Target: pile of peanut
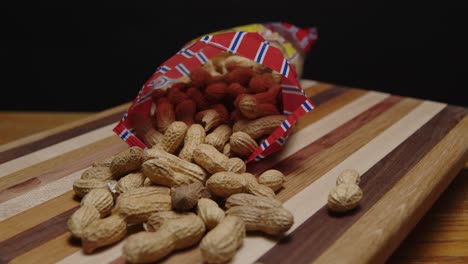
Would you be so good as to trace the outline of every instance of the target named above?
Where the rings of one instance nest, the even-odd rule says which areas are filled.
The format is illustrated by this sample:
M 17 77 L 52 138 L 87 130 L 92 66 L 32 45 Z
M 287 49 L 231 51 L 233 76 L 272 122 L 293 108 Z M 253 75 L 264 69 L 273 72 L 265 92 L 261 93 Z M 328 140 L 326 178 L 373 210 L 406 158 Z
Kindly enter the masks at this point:
M 158 261 L 176 250 L 199 245 L 203 260 L 208 263 L 224 263 L 233 258 L 248 231 L 259 231 L 272 236 L 283 235 L 294 223 L 293 215 L 282 206 L 275 193 L 282 188 L 285 178 L 279 170 L 264 171 L 258 178 L 246 171 L 246 166 L 242 158 L 248 157 L 258 146 L 257 140 L 261 140 L 279 126 L 286 116 L 280 115 L 279 103 L 280 81 L 278 75 L 259 65 L 241 57 L 224 55 L 208 63 L 190 75 L 190 79 L 173 85 L 168 90 L 157 90 L 152 94 L 155 105 L 153 123 L 138 115 L 132 116 L 135 133 L 151 148 L 144 150 L 133 147 L 113 157 L 94 163 L 92 167 L 84 171 L 80 179 L 74 182 L 73 188 L 77 196 L 82 197 L 81 206 L 70 218 L 68 226 L 73 236 L 81 240 L 84 252 L 91 253 L 99 248 L 116 243 L 125 237 L 129 225 L 143 225 L 145 231 L 128 236 L 123 247 L 123 254 L 129 262 L 144 263 Z

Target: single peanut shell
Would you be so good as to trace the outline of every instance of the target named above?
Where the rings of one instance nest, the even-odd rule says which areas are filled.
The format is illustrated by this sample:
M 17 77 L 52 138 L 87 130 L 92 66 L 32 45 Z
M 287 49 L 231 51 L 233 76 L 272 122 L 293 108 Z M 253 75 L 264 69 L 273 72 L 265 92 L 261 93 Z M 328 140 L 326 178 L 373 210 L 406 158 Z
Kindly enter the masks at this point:
M 187 175 L 180 173 L 176 172 L 165 162 L 161 160 L 157 159 L 153 159 L 147 161 L 143 163 L 142 168 L 143 175 L 147 177 L 155 184 L 170 187 L 181 186 L 179 185 L 188 184 L 194 182 L 193 178 L 192 178 Z
M 105 181 L 113 178 L 113 176 L 109 167 L 101 166 L 94 166 L 96 167 L 91 167 L 85 170 L 82 174 L 80 178 L 81 179 L 99 179 L 97 180 Z
M 239 193 L 244 193 L 248 192 L 248 183 L 244 176 L 231 172 L 220 172 L 212 175 L 206 182 L 206 186 L 208 191 L 215 195 L 222 197 L 227 197 L 234 194 Z
M 239 131 L 232 134 L 230 138 L 230 142 L 229 142 L 231 149 L 232 152 L 242 157 L 247 157 L 251 155 L 258 147 L 258 143 L 247 134 L 243 132 Z
M 362 198 L 363 193 L 359 186 L 353 183 L 343 183 L 333 188 L 330 192 L 328 198 L 328 207 L 331 211 L 338 212 L 345 212 L 353 209 L 358 206 L 359 203 Z
M 211 230 L 223 220 L 225 215 L 224 211 L 219 207 L 217 203 L 210 199 L 206 198 L 202 198 L 198 200 L 197 209 L 197 213 L 199 217 L 203 220 L 208 230 Z
M 212 109 L 208 109 L 197 113 L 195 117 L 195 121 L 203 126 L 206 132 L 210 131 L 218 126 L 224 122 L 224 121 L 221 116 L 216 110 Z
M 113 196 L 109 190 L 105 189 L 95 189 L 90 191 L 87 195 L 85 195 L 81 201 L 81 206 L 85 206 L 86 205 L 95 207 L 99 212 L 101 217 L 105 217 L 105 216 L 109 215 L 114 205 L 114 203 Z
M 81 238 L 84 228 L 94 221 L 100 218 L 100 214 L 99 212 L 94 206 L 84 205 L 74 212 L 70 218 L 67 223 L 68 229 L 75 238 Z
M 178 219 L 189 215 L 194 215 L 194 213 L 190 212 L 186 212 L 164 211 L 160 211 L 154 213 L 149 216 L 145 226 L 144 224 L 144 226 L 146 231 L 150 232 L 154 232 L 158 231 L 160 227 L 165 223 L 163 222 L 169 221 L 174 219 Z
M 231 153 L 231 148 L 230 143 L 227 143 L 223 148 L 223 154 L 228 157 L 231 158 L 233 155 L 232 151 Z
M 247 184 L 248 193 L 258 196 L 264 197 L 275 198 L 275 192 L 270 188 L 264 185 L 258 183 L 256 178 L 253 174 L 247 173 L 243 173 L 242 176 L 245 177 L 246 181 L 247 181 L 248 185 Z
M 208 177 L 208 173 L 204 169 L 197 165 L 182 159 L 174 155 L 169 153 L 162 150 L 154 149 L 150 149 L 146 151 L 146 159 L 157 159 L 163 162 L 169 166 L 174 172 L 178 172 L 182 174 L 186 175 L 191 178 L 192 181 L 197 181 L 204 182 Z
M 146 222 L 148 218 L 152 213 L 160 211 L 167 211 L 172 209 L 171 196 L 167 195 L 159 194 L 151 194 L 141 197 L 131 197 L 119 198 L 114 209 L 113 213 L 117 214 L 123 217 L 127 223 L 131 224 L 136 223 L 141 223 Z
M 131 197 L 137 198 L 155 194 L 170 195 L 170 188 L 162 186 L 157 186 L 153 185 L 151 186 L 146 186 L 128 190 L 127 192 L 123 193 L 122 193 L 118 196 L 117 201 L 120 199 L 124 198 Z
M 140 169 L 142 161 L 143 154 L 143 150 L 138 147 L 132 147 L 116 155 L 113 160 L 110 167 L 112 173 L 115 178 L 118 178 L 129 173 Z
M 189 162 L 193 162 L 193 152 L 196 147 L 204 142 L 205 140 L 206 133 L 203 127 L 199 124 L 194 124 L 189 127 L 189 128 L 186 133 L 184 141 L 184 145 L 182 149 L 179 154 L 179 158 L 183 159 Z
M 186 211 L 192 209 L 197 204 L 198 200 L 202 195 L 202 192 L 206 189 L 201 182 L 195 182 L 190 184 L 180 186 L 175 188 L 171 191 L 172 205 L 174 210 L 179 211 Z
M 143 186 L 144 180 L 147 178 L 141 172 L 137 172 L 135 173 L 131 173 L 121 178 L 118 182 L 116 186 L 116 191 L 119 193 L 123 193 L 132 189 L 138 188 Z
M 172 154 L 176 153 L 176 152 L 182 144 L 184 140 L 188 127 L 187 126 L 184 122 L 178 121 L 176 121 L 169 125 L 165 133 L 164 132 L 164 137 L 159 147 L 160 148 L 165 151 Z
M 262 173 L 258 178 L 258 183 L 266 186 L 270 188 L 275 192 L 282 188 L 285 179 L 284 175 L 280 171 L 271 169 L 273 170 L 268 170 Z
M 93 162 L 92 166 L 95 167 L 110 167 L 111 163 L 114 158 L 114 156 L 109 156 L 111 157 L 108 157 L 104 159 L 97 161 Z
M 146 263 L 155 262 L 170 254 L 172 251 L 192 246 L 198 243 L 205 233 L 205 226 L 202 220 L 197 215 L 190 215 L 180 218 L 167 221 L 155 232 L 140 232 L 129 237 L 125 242 L 123 248 L 123 254 L 128 261 L 134 263 Z
M 273 198 L 267 197 L 262 197 L 250 194 L 244 193 L 237 193 L 239 194 L 235 194 L 228 197 L 225 203 L 225 207 L 228 209 L 237 206 L 252 206 L 261 209 L 275 208 L 282 207 L 282 203 L 278 200 Z
M 231 158 L 227 161 L 226 165 L 227 167 L 227 171 L 236 173 L 241 174 L 245 172 L 246 172 L 246 165 L 242 159 L 238 158 Z
M 351 183 L 359 185 L 360 181 L 360 175 L 356 170 L 348 169 L 347 169 L 340 173 L 340 174 L 337 179 L 336 184 L 337 185 L 339 185 L 345 183 Z
M 235 206 L 226 211 L 226 214 L 230 216 L 231 215 L 239 217 L 243 220 L 246 226 L 246 231 L 260 231 L 270 235 L 279 235 L 285 233 L 294 223 L 294 218 L 292 214 L 287 210 L 281 207 L 279 207 L 264 209 L 257 208 L 253 206 Z
M 242 244 L 244 237 L 245 237 L 246 227 L 242 219 L 235 216 L 227 216 L 213 229 L 205 235 L 200 244 L 200 248 L 203 259 L 206 263 L 224 263 L 233 258 L 237 250 Z
M 113 215 L 106 218 L 96 220 L 87 226 L 84 230 L 82 234 L 82 244 L 84 252 L 88 254 L 93 252 L 95 249 L 116 243 L 125 237 L 127 230 L 127 224 L 119 215 Z
M 77 179 L 73 184 L 73 189 L 76 195 L 80 197 L 84 197 L 87 193 L 94 189 L 107 189 L 107 185 L 106 182 L 96 179 Z
M 241 131 L 247 134 L 255 140 L 261 137 L 266 135 L 270 135 L 275 129 L 279 127 L 286 118 L 286 116 L 282 115 L 272 115 L 263 117 L 244 123 L 239 131 Z
M 212 174 L 219 172 L 226 171 L 228 170 L 227 165 L 228 158 L 217 150 L 216 148 L 211 145 L 207 144 L 201 144 L 193 151 L 193 157 L 195 162 L 202 167 L 207 171 Z
M 229 140 L 230 136 L 232 133 L 232 129 L 227 125 L 224 124 L 219 126 L 215 129 L 211 133 L 207 135 L 205 139 L 205 143 L 211 145 L 217 149 L 219 151 L 223 151 L 224 146 Z

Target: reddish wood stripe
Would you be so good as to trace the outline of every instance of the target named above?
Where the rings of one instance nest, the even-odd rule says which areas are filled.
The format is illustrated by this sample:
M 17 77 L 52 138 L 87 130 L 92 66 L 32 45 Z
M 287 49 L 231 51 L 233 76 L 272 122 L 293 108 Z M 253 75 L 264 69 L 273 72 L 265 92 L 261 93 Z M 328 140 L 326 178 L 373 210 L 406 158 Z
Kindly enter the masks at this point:
M 62 142 L 69 139 L 91 131 L 110 124 L 118 121 L 123 117 L 124 112 L 118 112 L 111 115 L 83 124 L 78 127 L 73 128 L 59 132 L 55 134 L 47 136 L 29 144 L 21 145 L 10 149 L 0 153 L 0 163 L 3 163 L 33 152 L 50 146 L 54 144 Z
M 362 176 L 362 181 L 360 185 L 365 194 L 358 209 L 344 216 L 337 217 L 329 212 L 326 206 L 323 207 L 287 237 L 281 241 L 258 260 L 263 263 L 310 263 L 322 253 L 345 231 L 354 223 L 370 208 L 400 179 L 467 114 L 467 110 L 462 108 L 449 106 L 439 113 Z
M 67 222 L 69 218 L 79 207 L 75 207 L 27 230 L 1 242 L 0 243 L 0 263 L 6 263 L 15 257 L 24 253 L 34 248 L 39 245 L 48 241 L 62 234 L 67 231 Z

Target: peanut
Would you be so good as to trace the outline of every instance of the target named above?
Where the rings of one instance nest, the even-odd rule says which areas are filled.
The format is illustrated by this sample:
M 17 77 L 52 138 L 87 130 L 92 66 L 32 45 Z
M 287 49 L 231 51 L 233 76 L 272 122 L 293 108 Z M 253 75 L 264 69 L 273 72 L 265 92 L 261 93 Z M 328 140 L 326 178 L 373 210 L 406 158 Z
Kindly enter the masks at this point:
M 247 231 L 260 231 L 270 235 L 279 235 L 285 233 L 292 226 L 294 222 L 294 218 L 292 214 L 287 210 L 283 208 L 279 207 L 272 208 L 262 209 L 252 206 L 235 206 L 226 211 L 227 215 L 237 216 L 241 218 L 245 223 Z
M 169 166 L 174 172 L 178 172 L 182 174 L 186 175 L 190 177 L 192 181 L 197 181 L 204 182 L 208 176 L 207 172 L 197 165 L 182 159 L 176 156 L 161 150 L 155 149 L 149 149 L 146 153 L 146 157 L 149 158 L 157 159 L 163 162 Z
M 95 179 L 103 181 L 105 181 L 113 178 L 113 176 L 109 167 L 101 166 L 94 166 L 96 167 L 91 167 L 85 170 L 82 174 L 80 178 L 81 179 Z
M 254 139 L 257 139 L 265 135 L 271 134 L 276 128 L 280 126 L 282 122 L 287 118 L 283 115 L 273 115 L 259 118 L 254 120 L 243 123 L 239 131 L 244 132 Z M 236 129 L 233 130 L 236 131 Z
M 230 97 L 235 98 L 240 95 L 243 94 L 247 94 L 248 92 L 248 90 L 242 85 L 236 82 L 233 82 L 235 83 L 231 83 L 226 89 L 226 92 Z
M 202 167 L 208 172 L 213 174 L 219 172 L 228 170 L 227 165 L 228 158 L 217 150 L 216 148 L 211 145 L 205 144 L 201 144 L 193 151 L 193 158 L 196 163 Z
M 223 148 L 223 154 L 228 157 L 232 157 L 233 153 L 231 151 L 230 143 L 227 143 Z
M 153 186 L 153 182 L 147 177 L 146 177 L 143 183 L 143 185 L 144 187 Z
M 116 186 L 116 191 L 119 193 L 123 193 L 132 189 L 142 187 L 144 182 L 146 178 L 141 172 L 137 172 L 135 173 L 131 173 L 121 178 L 118 182 Z
M 216 110 L 212 109 L 208 109 L 197 113 L 195 117 L 195 121 L 203 126 L 204 126 L 206 132 L 207 132 L 218 126 L 224 122 L 222 117 Z
M 186 93 L 196 104 L 197 108 L 197 110 L 201 111 L 207 109 L 208 109 L 209 105 L 202 93 L 197 88 L 191 87 L 193 88 L 189 88 Z
M 70 218 L 67 223 L 68 229 L 75 238 L 81 238 L 84 228 L 94 221 L 100 218 L 100 214 L 99 212 L 94 206 L 84 205 L 74 212 Z
M 194 213 L 190 212 L 185 212 L 165 211 L 160 211 L 154 213 L 150 215 L 146 223 L 146 225 L 144 225 L 146 231 L 153 232 L 155 232 L 159 230 L 159 229 L 166 221 L 180 218 L 191 215 L 195 215 Z
M 81 206 L 85 206 L 86 205 L 95 207 L 99 212 L 102 218 L 108 215 L 109 215 L 113 207 L 114 203 L 113 197 L 111 193 L 106 189 L 94 189 L 84 196 L 81 202 Z
M 157 232 L 140 232 L 129 237 L 125 242 L 123 249 L 123 254 L 127 260 L 133 263 L 144 263 L 155 262 L 163 258 L 175 250 L 189 247 L 198 243 L 204 234 L 205 230 L 205 226 L 202 220 L 198 216 L 192 215 L 183 217 L 164 222 Z
M 96 220 L 90 224 L 83 230 L 82 235 L 82 241 L 83 249 L 85 253 L 92 253 L 95 249 L 109 245 L 113 244 L 121 240 L 125 235 L 127 231 L 127 225 L 123 219 L 117 215 L 113 215 L 106 218 Z
M 274 79 L 271 73 L 265 73 L 261 75 L 257 75 L 251 78 L 249 84 L 249 91 L 255 93 L 260 93 L 265 91 L 272 86 L 276 84 Z
M 225 206 L 228 209 L 237 206 L 252 206 L 257 208 L 264 209 L 282 207 L 282 205 L 280 201 L 273 198 L 256 196 L 251 194 L 243 193 L 240 193 L 229 196 L 226 201 Z
M 184 141 L 184 145 L 182 149 L 179 154 L 179 157 L 189 162 L 193 162 L 193 152 L 196 147 L 204 142 L 206 138 L 206 133 L 204 129 L 201 125 L 197 124 L 192 124 L 187 131 Z
M 223 263 L 228 261 L 233 258 L 238 248 L 240 247 L 245 236 L 246 227 L 241 218 L 233 216 L 227 216 L 201 240 L 200 247 L 201 253 L 204 261 L 208 263 Z
M 117 203 L 120 199 L 131 197 L 135 198 L 146 197 L 146 196 L 155 194 L 170 195 L 171 191 L 168 187 L 158 186 L 145 186 L 147 187 L 143 187 L 131 189 L 125 192 L 120 194 L 117 199 Z
M 239 102 L 238 107 L 243 116 L 244 116 L 250 119 L 253 119 L 266 116 L 274 115 L 278 115 L 280 114 L 278 109 L 276 105 L 267 103 L 265 104 L 258 104 L 256 100 L 253 96 L 249 95 L 245 95 Z
M 229 84 L 236 83 L 238 83 L 244 86 L 248 85 L 250 81 L 254 74 L 252 69 L 248 67 L 236 67 L 230 71 L 224 76 L 225 81 Z
M 97 161 L 93 162 L 92 167 L 110 167 L 111 163 L 114 158 L 114 156 L 109 156 L 111 157 L 108 157 L 104 159 Z
M 171 196 L 167 195 L 159 194 L 149 194 L 145 196 L 135 197 L 127 197 L 118 199 L 115 207 L 113 213 L 122 216 L 128 224 L 146 222 L 149 216 L 153 213 L 159 211 L 164 211 L 171 210 L 172 206 L 171 201 Z
M 240 131 L 232 134 L 229 142 L 231 149 L 232 152 L 242 157 L 247 157 L 255 151 L 258 147 L 258 146 L 257 142 L 253 139 L 246 133 Z
M 206 198 L 202 198 L 198 200 L 197 209 L 197 213 L 199 217 L 203 220 L 208 230 L 211 230 L 223 220 L 225 215 L 224 211 L 219 207 L 217 203 L 210 199 Z
M 205 86 L 209 84 L 212 79 L 212 76 L 206 69 L 200 68 L 193 70 L 190 74 L 191 81 L 193 86 L 199 88 L 205 87 Z M 210 65 L 206 66 L 209 67 L 209 66 Z
M 140 169 L 142 161 L 143 151 L 140 147 L 132 147 L 116 155 L 112 161 L 110 167 L 112 174 L 116 177 L 120 177 L 129 173 L 136 170 Z
M 219 126 L 206 136 L 205 141 L 205 143 L 214 146 L 217 150 L 222 151 L 224 146 L 229 139 L 232 133 L 232 132 L 231 128 L 227 125 L 224 124 Z
M 282 188 L 282 187 L 285 180 L 284 174 L 277 170 L 268 170 L 264 172 L 258 177 L 258 183 L 266 186 L 270 188 L 275 192 Z
M 236 173 L 240 174 L 246 172 L 246 165 L 242 159 L 238 158 L 231 158 L 226 162 L 227 171 Z
M 95 189 L 106 189 L 108 188 L 106 182 L 96 179 L 77 179 L 73 184 L 73 189 L 76 195 L 80 197 L 83 197 L 92 190 Z
M 187 84 L 186 84 L 182 82 L 180 82 L 173 84 L 167 91 L 167 99 L 174 105 L 176 105 L 185 100 L 190 98 L 182 91 L 185 91 L 187 87 L 188 88 Z
M 336 183 L 336 185 L 339 185 L 344 183 L 348 183 L 359 184 L 360 182 L 360 174 L 355 170 L 349 169 L 345 169 L 338 177 Z
M 220 101 L 227 95 L 226 91 L 227 87 L 226 83 L 222 82 L 217 82 L 208 85 L 205 90 L 205 97 L 208 101 L 212 103 L 216 103 Z
M 275 194 L 273 190 L 270 188 L 264 185 L 258 183 L 256 177 L 252 174 L 248 173 L 244 173 L 242 174 L 241 174 L 246 180 L 248 184 L 247 186 L 248 192 L 254 195 L 264 197 L 275 198 Z
M 164 133 L 167 129 L 169 125 L 173 123 L 176 119 L 175 116 L 174 107 L 172 103 L 166 98 L 160 98 L 157 103 L 156 107 L 155 114 L 156 127 L 159 132 Z
M 201 182 L 194 182 L 194 183 L 182 185 L 173 189 L 171 193 L 172 203 L 173 209 L 177 211 L 184 211 L 192 209 L 197 203 L 199 198 L 202 197 L 202 193 L 206 190 Z
M 222 197 L 227 197 L 234 194 L 239 193 L 243 193 L 248 192 L 248 183 L 245 177 L 240 174 L 238 174 L 231 172 L 219 172 L 212 175 L 206 182 L 206 186 L 209 191 L 213 194 Z
M 328 207 L 331 211 L 340 213 L 348 211 L 353 209 L 358 206 L 360 200 L 362 199 L 363 193 L 359 186 L 353 183 L 343 183 L 338 185 L 331 190 L 328 197 Z
M 169 187 L 179 186 L 183 184 L 188 184 L 195 181 L 194 179 L 182 173 L 176 172 L 165 162 L 161 160 L 157 159 L 153 159 L 147 161 L 143 163 L 142 170 L 144 175 L 150 179 L 153 183 Z
M 161 149 L 169 153 L 173 154 L 178 150 L 182 143 L 185 137 L 188 128 L 186 124 L 183 122 L 179 121 L 175 121 L 168 126 L 163 138 L 161 144 L 157 145 L 157 148 Z
M 188 126 L 192 125 L 194 122 L 194 117 L 196 112 L 196 108 L 197 108 L 196 104 L 193 100 L 189 99 L 186 99 L 178 104 L 175 109 L 176 119 L 183 122 Z

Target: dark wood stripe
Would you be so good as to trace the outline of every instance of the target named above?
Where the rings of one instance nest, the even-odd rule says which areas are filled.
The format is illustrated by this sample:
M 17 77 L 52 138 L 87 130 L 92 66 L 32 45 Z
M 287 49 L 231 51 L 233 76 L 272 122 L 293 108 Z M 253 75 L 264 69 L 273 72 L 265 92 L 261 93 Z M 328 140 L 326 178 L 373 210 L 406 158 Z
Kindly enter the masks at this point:
M 286 175 L 293 171 L 304 163 L 308 162 L 311 157 L 316 155 L 322 151 L 329 148 L 348 136 L 356 130 L 368 123 L 381 114 L 402 100 L 402 97 L 396 96 L 391 96 L 370 108 L 334 130 L 315 141 L 309 144 L 290 156 L 278 163 L 277 164 L 274 158 L 278 154 L 273 154 L 271 158 L 267 158 L 261 162 L 252 163 L 248 165 L 248 170 L 249 172 L 257 175 L 269 169 L 276 169 L 281 171 Z M 294 167 L 290 165 L 294 163 Z
M 59 132 L 55 134 L 47 136 L 32 143 L 27 144 L 18 146 L 0 153 L 0 164 L 17 158 L 30 153 L 50 146 L 80 135 L 99 128 L 110 124 L 119 121 L 125 113 L 121 111 L 105 117 L 83 124 L 80 126 Z
M 62 234 L 67 231 L 67 222 L 69 218 L 78 208 L 77 206 L 50 219 L 10 238 L 0 242 L 0 263 L 6 263 L 17 256 L 22 254 Z M 43 253 L 47 255 L 47 252 Z
M 310 98 L 316 107 L 346 92 L 350 90 L 350 89 L 345 87 L 339 86 L 333 86 L 328 89 L 317 94 L 311 97 Z
M 310 263 L 322 253 L 370 208 L 429 151 L 466 115 L 468 110 L 460 107 L 448 106 L 418 130 L 395 149 L 376 164 L 362 176 L 361 186 L 364 196 L 358 209 L 350 213 L 339 217 L 330 213 L 325 206 L 307 220 L 288 236 L 283 239 L 275 246 L 257 260 L 262 263 Z

